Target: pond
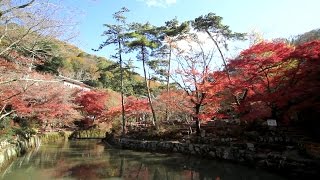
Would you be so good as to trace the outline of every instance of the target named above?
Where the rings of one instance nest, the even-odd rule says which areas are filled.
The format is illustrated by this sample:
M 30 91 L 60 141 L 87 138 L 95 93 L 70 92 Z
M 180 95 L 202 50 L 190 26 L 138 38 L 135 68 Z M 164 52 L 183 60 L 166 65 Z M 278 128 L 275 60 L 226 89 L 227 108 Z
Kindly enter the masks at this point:
M 2 173 L 0 179 L 11 180 L 36 180 L 59 179 L 81 179 L 85 180 L 98 179 L 136 179 L 147 180 L 149 179 L 158 180 L 214 180 L 279 180 L 284 178 L 277 175 L 260 170 L 234 164 L 223 162 L 203 159 L 177 154 L 167 154 L 143 152 L 139 152 L 128 150 L 110 149 L 101 144 L 96 140 L 82 140 L 78 141 L 72 141 L 55 144 L 48 144 L 40 146 L 39 148 L 14 161 L 6 171 Z

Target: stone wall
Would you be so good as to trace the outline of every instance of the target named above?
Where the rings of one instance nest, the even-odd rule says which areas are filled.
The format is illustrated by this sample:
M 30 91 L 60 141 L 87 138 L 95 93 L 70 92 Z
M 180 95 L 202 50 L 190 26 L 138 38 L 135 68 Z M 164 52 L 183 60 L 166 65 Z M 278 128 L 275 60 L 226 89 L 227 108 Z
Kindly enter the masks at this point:
M 53 133 L 49 133 L 36 136 L 31 136 L 28 140 L 26 139 L 14 140 L 16 141 L 9 142 L 6 140 L 0 142 L 0 172 L 6 168 L 8 164 L 14 160 L 16 158 L 23 155 L 28 151 L 36 147 L 40 146 L 41 143 L 50 143 L 59 141 L 68 140 L 68 138 L 71 133 L 72 132 L 51 132 Z
M 40 138 L 37 136 L 33 136 L 29 138 L 29 140 L 24 139 L 22 140 L 18 140 L 13 143 L 10 143 L 6 141 L 1 142 L 0 157 L 0 170 L 3 170 L 11 161 L 17 157 L 22 155 L 29 150 L 36 147 L 40 145 Z
M 217 145 L 203 144 L 183 143 L 176 141 L 142 141 L 122 138 L 114 141 L 119 146 L 124 149 L 141 150 L 143 151 L 166 152 L 172 153 L 173 152 L 202 157 L 207 158 L 225 160 L 250 165 L 255 167 L 259 167 L 282 173 L 288 176 L 297 178 L 298 177 L 305 178 L 310 177 L 320 177 L 318 170 L 320 169 L 319 160 L 313 160 L 305 157 L 301 157 L 297 151 L 290 146 L 289 146 L 282 152 L 266 150 L 258 147 L 253 143 L 244 143 L 230 142 Z

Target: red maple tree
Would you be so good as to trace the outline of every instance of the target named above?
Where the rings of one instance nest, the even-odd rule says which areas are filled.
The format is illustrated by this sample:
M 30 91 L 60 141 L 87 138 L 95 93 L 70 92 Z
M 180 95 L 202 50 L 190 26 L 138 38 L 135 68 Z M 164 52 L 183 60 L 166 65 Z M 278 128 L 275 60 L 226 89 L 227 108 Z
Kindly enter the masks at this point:
M 316 103 L 319 96 L 315 94 L 319 89 L 319 82 L 316 77 L 319 77 L 319 49 L 320 45 L 319 41 L 314 41 L 295 47 L 282 42 L 265 42 L 255 45 L 241 53 L 239 57 L 230 62 L 229 67 L 233 70 L 231 78 L 232 83 L 229 87 L 233 93 L 237 95 L 241 101 L 236 108 L 243 119 L 250 120 L 268 118 L 285 119 L 285 115 L 291 112 L 303 107 L 305 108 L 310 105 Z
M 91 91 L 83 91 L 78 94 L 75 100 L 75 101 L 80 107 L 80 108 L 84 114 L 84 115 L 89 116 L 93 116 L 94 118 L 100 116 L 106 109 L 106 105 L 107 97 L 108 97 L 107 93 L 102 91 L 93 90 Z
M 142 116 L 143 114 L 147 114 L 151 113 L 151 111 L 149 107 L 147 99 L 141 99 L 131 96 L 130 96 L 125 99 L 125 103 L 124 105 L 126 117 L 130 119 L 131 118 L 138 118 Z M 120 105 L 119 106 L 113 107 L 108 110 L 104 115 L 105 119 L 108 120 L 112 120 L 116 117 L 119 117 L 121 114 L 122 109 Z
M 155 107 L 158 116 L 166 117 L 166 113 L 167 115 L 167 119 L 165 120 L 170 120 L 179 119 L 184 116 L 190 116 L 192 113 L 192 106 L 189 99 L 188 100 L 188 95 L 182 90 L 175 90 L 173 89 L 168 92 L 166 90 L 161 92 L 157 97 L 157 101 L 155 103 Z
M 1 118 L 14 114 L 19 117 L 28 120 L 35 120 L 41 123 L 45 122 L 48 123 L 69 122 L 80 116 L 74 108 L 74 104 L 72 102 L 73 90 L 64 87 L 62 83 L 56 80 L 51 75 L 44 75 L 31 71 L 17 70 L 10 68 L 16 66 L 14 63 L 9 64 L 10 66 L 6 65 L 1 71 L 5 73 L 1 75 L 0 96 L 0 104 L 2 108 L 1 113 Z

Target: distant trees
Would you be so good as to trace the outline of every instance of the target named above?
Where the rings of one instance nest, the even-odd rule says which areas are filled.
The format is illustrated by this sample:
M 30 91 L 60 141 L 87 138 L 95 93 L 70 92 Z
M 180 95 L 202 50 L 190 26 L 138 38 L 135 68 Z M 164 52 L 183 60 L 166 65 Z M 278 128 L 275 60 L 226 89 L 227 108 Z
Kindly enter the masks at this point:
M 320 29 L 315 29 L 313 30 L 312 30 L 308 32 L 301 34 L 295 37 L 291 40 L 293 44 L 298 45 L 302 45 L 300 44 L 306 43 L 310 41 L 316 40 L 320 39 Z

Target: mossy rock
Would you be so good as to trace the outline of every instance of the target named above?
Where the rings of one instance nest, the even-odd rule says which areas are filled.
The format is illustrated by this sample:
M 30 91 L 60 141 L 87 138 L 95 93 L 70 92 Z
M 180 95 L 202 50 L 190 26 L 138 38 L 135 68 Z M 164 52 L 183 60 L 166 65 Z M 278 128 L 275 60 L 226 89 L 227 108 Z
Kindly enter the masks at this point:
M 57 142 L 69 140 L 67 139 L 71 136 L 72 132 L 68 131 L 63 131 L 61 132 L 56 132 L 46 133 L 42 135 L 41 136 L 41 141 L 42 143 L 46 143 Z
M 106 130 L 105 132 L 105 130 L 95 129 L 91 129 L 89 130 L 81 130 L 73 132 L 70 137 L 72 139 L 100 139 L 105 137 Z

